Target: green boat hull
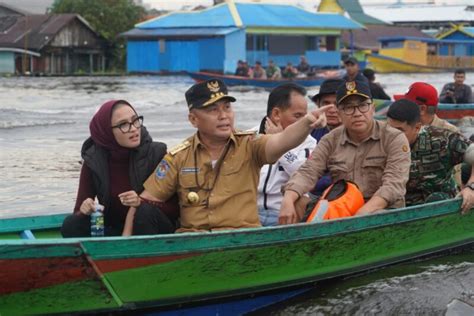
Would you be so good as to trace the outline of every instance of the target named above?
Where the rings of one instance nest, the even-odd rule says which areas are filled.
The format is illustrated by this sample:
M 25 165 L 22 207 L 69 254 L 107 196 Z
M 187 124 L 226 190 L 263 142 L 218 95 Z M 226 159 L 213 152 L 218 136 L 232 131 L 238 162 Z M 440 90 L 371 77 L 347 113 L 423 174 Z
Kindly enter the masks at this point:
M 69 239 L 51 238 L 64 216 L 56 216 L 0 220 L 0 315 L 67 313 L 91 311 L 126 310 L 198 302 L 202 303 L 212 299 L 244 295 L 291 287 L 333 277 L 367 270 L 473 243 L 474 239 L 474 214 L 460 215 L 460 200 L 451 200 L 361 217 L 357 217 L 318 223 L 211 233 L 165 235 L 159 236 Z M 29 228 L 35 237 L 44 239 L 18 239 L 19 234 Z

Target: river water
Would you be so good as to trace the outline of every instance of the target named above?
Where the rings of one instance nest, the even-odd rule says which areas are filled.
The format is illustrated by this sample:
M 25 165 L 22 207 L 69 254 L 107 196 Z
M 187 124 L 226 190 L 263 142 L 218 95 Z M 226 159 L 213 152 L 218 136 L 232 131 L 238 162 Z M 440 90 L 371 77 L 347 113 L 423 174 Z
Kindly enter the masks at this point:
M 0 78 L 0 217 L 6 217 L 71 212 L 74 204 L 80 168 L 80 151 L 82 143 L 89 135 L 88 123 L 99 106 L 110 99 L 125 99 L 135 106 L 137 112 L 145 117 L 145 125 L 154 139 L 166 142 L 170 148 L 194 132 L 188 121 L 184 93 L 193 83 L 189 78 L 180 76 L 161 77 L 149 76 L 118 77 L 80 77 L 48 78 L 29 77 Z M 362 278 L 359 285 L 349 281 L 340 281 L 338 286 L 326 286 L 322 292 L 317 291 L 303 300 L 280 306 L 271 312 L 281 315 L 288 314 L 399 314 L 439 314 L 446 305 L 443 293 L 448 293 L 453 298 L 474 297 L 474 258 L 470 254 L 458 262 L 449 257 L 443 261 L 427 266 L 417 267 L 418 271 L 414 272 L 408 267 L 397 277 L 378 276 L 373 280 Z M 267 90 L 243 88 L 232 88 L 230 93 L 238 99 L 235 105 L 237 128 L 246 129 L 257 125 L 266 111 Z M 443 84 L 452 80 L 452 73 L 436 74 L 380 74 L 377 78 L 385 87 L 389 95 L 405 92 L 411 82 L 426 80 L 440 90 Z M 468 82 L 474 82 L 474 73 L 467 73 Z M 310 96 L 317 92 L 316 88 L 309 91 Z

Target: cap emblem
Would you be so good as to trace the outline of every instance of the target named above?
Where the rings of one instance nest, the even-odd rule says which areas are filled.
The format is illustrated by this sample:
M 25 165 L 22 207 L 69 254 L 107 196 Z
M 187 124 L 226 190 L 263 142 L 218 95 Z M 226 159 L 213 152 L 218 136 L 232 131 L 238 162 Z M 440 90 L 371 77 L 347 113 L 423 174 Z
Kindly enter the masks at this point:
M 214 93 L 218 92 L 220 89 L 220 87 L 218 81 L 211 81 L 207 83 L 207 86 L 210 91 Z
M 355 90 L 356 86 L 356 83 L 353 81 L 348 81 L 350 82 L 346 82 L 346 89 L 349 91 L 347 92 L 354 93 L 351 91 Z

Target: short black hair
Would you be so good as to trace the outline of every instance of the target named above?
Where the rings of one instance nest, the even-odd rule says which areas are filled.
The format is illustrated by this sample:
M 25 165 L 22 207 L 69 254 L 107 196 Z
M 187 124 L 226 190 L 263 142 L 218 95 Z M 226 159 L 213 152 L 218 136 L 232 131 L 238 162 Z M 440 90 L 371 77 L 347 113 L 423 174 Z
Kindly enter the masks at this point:
M 307 92 L 305 88 L 297 84 L 293 83 L 286 83 L 278 86 L 271 91 L 268 98 L 267 107 L 267 116 L 271 116 L 270 115 L 272 111 L 275 107 L 282 109 L 287 109 L 290 105 L 290 98 L 291 92 L 295 92 L 303 96 L 306 96 Z
M 466 73 L 464 69 L 456 69 L 454 74 L 464 74 L 465 76 L 465 72 Z
M 363 73 L 364 76 L 370 81 L 374 80 L 375 78 L 375 71 L 369 68 L 365 68 L 362 73 Z
M 389 108 L 387 113 L 387 117 L 401 122 L 406 122 L 408 125 L 413 126 L 417 123 L 421 121 L 420 114 L 420 110 L 419 106 L 415 103 L 407 99 L 399 99 L 391 104 Z

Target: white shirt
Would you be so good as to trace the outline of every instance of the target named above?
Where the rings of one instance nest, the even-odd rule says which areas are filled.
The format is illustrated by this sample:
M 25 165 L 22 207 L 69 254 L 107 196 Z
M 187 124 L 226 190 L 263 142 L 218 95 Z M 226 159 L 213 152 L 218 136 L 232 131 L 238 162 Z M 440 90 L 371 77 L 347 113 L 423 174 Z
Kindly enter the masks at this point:
M 261 168 L 258 189 L 258 195 L 257 200 L 259 209 L 263 208 L 268 209 L 279 210 L 283 196 L 281 192 L 282 185 L 286 184 L 290 177 L 307 159 L 317 145 L 317 141 L 310 135 L 308 135 L 304 142 L 297 147 L 284 154 L 278 161 L 271 165 L 265 165 Z

